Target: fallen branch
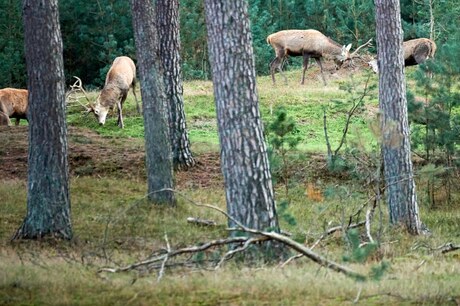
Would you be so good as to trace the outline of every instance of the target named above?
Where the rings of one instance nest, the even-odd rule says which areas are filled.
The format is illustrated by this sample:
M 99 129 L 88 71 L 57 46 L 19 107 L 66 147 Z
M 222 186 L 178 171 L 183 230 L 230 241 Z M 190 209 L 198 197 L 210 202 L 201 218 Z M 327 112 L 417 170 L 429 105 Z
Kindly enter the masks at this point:
M 242 243 L 246 242 L 250 238 L 246 237 L 232 237 L 232 238 L 213 240 L 203 244 L 174 250 L 167 251 L 162 254 L 153 256 L 143 261 L 137 262 L 130 265 L 124 267 L 114 268 L 101 268 L 97 273 L 104 272 L 109 272 L 113 273 L 130 271 L 144 266 L 148 266 L 157 262 L 163 261 L 166 257 L 170 259 L 177 256 L 185 254 L 195 253 L 199 252 L 204 251 L 215 246 L 227 245 L 237 243 Z
M 194 224 L 205 226 L 215 226 L 218 224 L 215 221 L 211 220 L 207 220 L 199 218 L 189 217 L 187 218 L 187 222 Z
M 143 266 L 147 266 L 156 262 L 163 261 L 162 268 L 168 259 L 182 254 L 199 252 L 208 249 L 213 246 L 237 243 L 243 243 L 243 246 L 226 253 L 219 263 L 219 264 L 236 252 L 244 251 L 252 244 L 257 242 L 273 240 L 281 243 L 302 254 L 308 258 L 322 266 L 350 277 L 357 279 L 364 280 L 365 276 L 320 255 L 315 253 L 309 248 L 281 234 L 274 232 L 268 232 L 250 228 L 245 226 L 226 212 L 218 207 L 212 205 L 196 203 L 190 199 L 183 197 L 197 207 L 206 207 L 218 211 L 235 223 L 237 227 L 226 229 L 230 231 L 241 231 L 263 237 L 234 237 L 226 239 L 214 240 L 205 244 L 181 249 L 174 251 L 168 249 L 166 253 L 155 256 L 143 261 L 119 268 L 102 268 L 97 272 L 120 272 L 132 270 Z M 181 195 L 181 193 L 169 188 L 165 188 L 160 191 L 171 191 Z
M 438 250 L 440 250 L 442 254 L 445 254 L 449 252 L 455 251 L 460 249 L 460 246 L 452 244 L 453 243 L 446 243 L 446 244 L 438 248 Z

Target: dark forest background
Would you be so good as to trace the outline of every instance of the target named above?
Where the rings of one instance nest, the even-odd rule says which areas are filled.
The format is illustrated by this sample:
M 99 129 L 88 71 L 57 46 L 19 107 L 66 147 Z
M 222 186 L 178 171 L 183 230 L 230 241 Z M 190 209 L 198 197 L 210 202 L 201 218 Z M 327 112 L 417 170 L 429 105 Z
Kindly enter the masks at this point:
M 114 58 L 120 55 L 126 55 L 135 59 L 135 52 L 129 1 L 103 0 L 66 0 L 60 2 L 61 29 L 64 43 L 64 60 L 67 80 L 70 82 L 73 75 L 80 76 L 87 87 L 101 87 L 104 81 L 106 72 Z M 317 29 L 341 44 L 353 43 L 353 48 L 375 37 L 374 2 L 369 0 L 249 0 L 249 10 L 252 26 L 257 74 L 262 75 L 268 73 L 268 64 L 274 56 L 272 48 L 266 43 L 266 36 L 279 30 L 288 29 Z M 420 37 L 434 38 L 439 48 L 450 39 L 451 44 L 458 32 L 460 13 L 460 6 L 457 0 L 403 0 L 401 4 L 401 8 L 405 40 Z M 21 1 L 15 0 L 0 0 L 0 87 L 26 87 L 26 74 L 24 58 Z M 183 69 L 184 79 L 210 79 L 210 73 L 207 50 L 206 31 L 203 2 L 195 0 L 181 0 L 181 30 Z

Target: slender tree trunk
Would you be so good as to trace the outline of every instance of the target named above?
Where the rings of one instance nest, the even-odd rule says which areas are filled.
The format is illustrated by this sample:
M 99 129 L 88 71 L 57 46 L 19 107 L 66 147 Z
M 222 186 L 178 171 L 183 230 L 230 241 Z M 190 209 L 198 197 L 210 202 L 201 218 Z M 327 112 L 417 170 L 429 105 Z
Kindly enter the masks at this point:
M 208 33 L 208 44 L 211 60 L 218 126 L 221 149 L 221 165 L 225 183 L 227 207 L 228 214 L 246 226 L 257 229 L 270 229 L 279 233 L 279 226 L 275 206 L 273 189 L 266 148 L 264 140 L 256 89 L 256 80 L 250 28 L 247 11 L 247 2 L 243 0 L 226 1 L 222 0 L 205 0 L 205 4 Z M 229 219 L 229 226 L 234 227 L 235 223 Z M 272 255 L 276 249 L 271 249 Z
M 41 0 L 23 0 L 23 16 L 25 35 L 25 52 L 28 77 L 29 101 L 28 117 L 29 125 L 28 187 L 27 204 L 27 214 L 23 223 L 13 238 L 19 239 L 24 238 L 33 239 L 49 236 L 66 239 L 72 239 L 72 232 L 70 214 L 69 181 L 65 111 L 65 85 L 62 52 L 63 48 L 59 23 L 58 0 L 45 1 Z
M 391 224 L 403 224 L 411 234 L 421 234 L 421 224 L 416 194 L 411 153 L 407 108 L 406 91 L 404 73 L 403 49 L 402 44 L 403 38 L 401 24 L 399 0 L 375 0 L 378 53 L 380 71 L 379 76 L 379 100 L 381 112 L 381 120 L 383 140 L 382 145 L 384 164 L 384 170 L 387 187 L 386 191 L 389 208 Z
M 181 73 L 180 42 L 179 27 L 179 0 L 157 0 L 156 5 L 156 13 L 158 28 L 160 48 L 160 55 L 164 73 L 165 88 L 167 99 L 169 102 L 169 122 L 174 168 L 181 170 L 185 170 L 196 165 L 190 149 L 190 143 L 186 126 L 184 107 L 182 78 Z
M 168 117 L 167 100 L 164 88 L 163 76 L 160 59 L 154 9 L 151 0 L 131 0 L 132 16 L 141 86 L 141 90 L 145 131 L 145 141 L 146 159 L 149 199 L 156 203 L 175 204 L 175 199 L 174 194 L 169 190 L 163 190 L 173 188 L 173 179 L 172 156 L 168 124 Z

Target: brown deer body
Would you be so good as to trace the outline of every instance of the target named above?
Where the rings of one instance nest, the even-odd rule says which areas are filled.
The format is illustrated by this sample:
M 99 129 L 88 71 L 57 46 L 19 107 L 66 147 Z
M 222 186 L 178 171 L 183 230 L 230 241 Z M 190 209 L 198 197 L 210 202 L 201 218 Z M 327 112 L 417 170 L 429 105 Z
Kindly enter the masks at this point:
M 320 32 L 316 30 L 308 29 L 310 30 L 285 30 L 274 33 L 267 37 L 267 41 L 275 50 L 276 56 L 270 64 L 270 71 L 274 85 L 275 83 L 275 71 L 277 68 L 286 80 L 286 78 L 282 73 L 282 66 L 284 59 L 288 56 L 303 56 L 303 68 L 301 84 L 304 84 L 305 78 L 305 73 L 308 67 L 309 58 L 314 58 L 318 64 L 321 70 L 321 75 L 325 86 L 327 84 L 323 74 L 323 70 L 321 62 L 321 57 L 332 58 L 339 69 L 345 60 L 351 59 L 350 51 L 351 44 L 345 47 L 337 43 Z
M 417 65 L 422 63 L 429 59 L 434 57 L 437 47 L 434 41 L 426 38 L 417 38 L 419 39 L 414 39 L 403 42 L 404 58 L 404 63 L 405 67 Z M 375 73 L 378 73 L 378 61 L 375 59 L 368 63 Z
M 107 115 L 110 109 L 117 106 L 118 110 L 118 124 L 120 128 L 124 128 L 122 110 L 123 104 L 127 97 L 130 88 L 132 88 L 139 114 L 140 110 L 135 91 L 136 79 L 136 68 L 134 62 L 127 56 L 116 57 L 113 63 L 107 74 L 104 87 L 98 97 L 94 106 L 89 106 L 91 107 L 87 110 L 94 113 L 98 120 L 99 124 L 104 125 L 106 120 Z
M 0 112 L 2 125 L 7 125 L 11 125 L 10 117 L 16 119 L 15 125 L 19 125 L 20 119 L 24 119 L 28 120 L 27 114 L 28 110 L 28 91 L 24 89 L 5 88 L 0 90 Z

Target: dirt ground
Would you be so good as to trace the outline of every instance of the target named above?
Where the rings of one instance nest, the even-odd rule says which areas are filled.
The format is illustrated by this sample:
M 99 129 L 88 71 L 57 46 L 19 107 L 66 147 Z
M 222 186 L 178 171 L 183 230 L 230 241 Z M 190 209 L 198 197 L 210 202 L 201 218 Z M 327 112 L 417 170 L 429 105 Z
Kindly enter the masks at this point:
M 145 168 L 145 155 L 143 139 L 126 138 L 116 139 L 103 137 L 91 130 L 71 127 L 68 132 L 70 174 L 73 176 L 120 177 L 136 179 L 146 179 Z M 28 126 L 0 126 L 0 179 L 12 179 L 27 180 L 28 143 Z M 223 184 L 218 153 L 211 152 L 195 156 L 198 164 L 189 170 L 175 173 L 176 187 L 209 187 Z

